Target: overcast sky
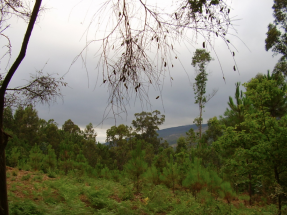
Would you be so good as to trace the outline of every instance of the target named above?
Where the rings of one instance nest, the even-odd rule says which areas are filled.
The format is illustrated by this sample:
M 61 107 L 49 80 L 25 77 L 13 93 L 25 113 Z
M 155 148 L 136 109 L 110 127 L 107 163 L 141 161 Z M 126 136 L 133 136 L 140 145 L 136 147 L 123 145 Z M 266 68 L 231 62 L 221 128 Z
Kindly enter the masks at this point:
M 57 73 L 61 76 L 65 74 L 65 80 L 70 86 L 62 89 L 64 101 L 58 100 L 58 103 L 50 105 L 37 105 L 38 116 L 46 120 L 53 119 L 61 126 L 66 120 L 70 119 L 76 124 L 83 128 L 90 122 L 95 126 L 101 124 L 94 129 L 98 132 L 97 140 L 104 143 L 106 130 L 115 124 L 115 120 L 112 114 L 101 125 L 108 98 L 107 88 L 96 82 L 98 74 L 95 69 L 98 60 L 91 53 L 88 58 L 88 74 L 79 60 L 70 68 L 72 61 L 85 45 L 86 40 L 82 37 L 90 21 L 89 15 L 97 8 L 96 1 L 89 1 L 55 0 L 43 0 L 43 5 L 49 8 L 41 16 L 33 31 L 25 59 L 14 76 L 10 86 L 20 86 L 24 80 L 29 78 L 29 74 L 41 69 L 46 65 L 43 71 L 50 73 Z M 227 107 L 228 97 L 234 95 L 236 81 L 243 83 L 248 81 L 258 73 L 265 73 L 268 69 L 272 71 L 279 57 L 272 57 L 272 53 L 265 51 L 265 40 L 268 24 L 273 21 L 272 10 L 273 0 L 238 0 L 232 2 L 231 17 L 235 20 L 233 24 L 236 32 L 232 29 L 229 33 L 236 34 L 238 38 L 228 34 L 228 37 L 236 48 L 236 61 L 240 73 L 232 70 L 234 63 L 223 41 L 215 40 L 215 49 L 219 58 L 210 63 L 207 69 L 210 74 L 207 83 L 207 94 L 214 89 L 219 89 L 217 94 L 207 103 L 203 117 L 205 124 L 210 117 L 222 115 Z M 171 70 L 172 84 L 168 77 L 164 81 L 162 94 L 151 89 L 149 93 L 151 105 L 142 106 L 138 100 L 131 102 L 127 109 L 127 115 L 123 113 L 120 117 L 116 118 L 116 125 L 123 123 L 130 126 L 136 112 L 158 110 L 166 116 L 166 121 L 159 129 L 177 126 L 192 124 L 194 119 L 199 113 L 198 105 L 194 104 L 194 95 L 192 85 L 196 74 L 191 64 L 191 58 L 196 48 L 202 48 L 202 42 L 198 41 L 194 46 L 187 47 L 180 45 L 176 48 L 179 52 L 178 57 L 181 61 L 184 69 L 179 63 L 175 64 L 175 68 Z M 22 20 L 14 20 L 10 28 L 7 32 L 11 40 L 13 48 L 11 63 L 16 58 L 27 26 Z M 222 65 L 226 83 L 223 79 L 220 64 Z M 0 66 L 3 73 L 5 62 L 2 61 Z M 215 54 L 211 51 L 211 56 L 215 59 Z M 88 51 L 93 53 L 93 47 Z M 154 99 L 161 94 L 160 99 Z

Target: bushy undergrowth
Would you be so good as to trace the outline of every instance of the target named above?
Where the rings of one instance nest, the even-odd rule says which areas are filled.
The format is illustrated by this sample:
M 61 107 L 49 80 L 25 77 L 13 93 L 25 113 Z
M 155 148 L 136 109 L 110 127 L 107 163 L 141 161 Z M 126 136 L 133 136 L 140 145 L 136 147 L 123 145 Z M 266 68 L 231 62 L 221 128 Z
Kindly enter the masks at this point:
M 129 178 L 127 174 L 121 174 L 114 179 L 98 178 L 94 178 L 86 176 L 81 177 L 80 182 L 78 176 L 71 173 L 67 176 L 63 175 L 59 175 L 52 179 L 42 174 L 31 172 L 28 186 L 27 180 L 9 181 L 10 187 L 9 194 L 10 214 L 22 215 L 31 214 L 115 214 L 123 215 L 132 214 L 168 214 L 181 215 L 190 214 L 207 215 L 211 214 L 218 215 L 228 214 L 241 215 L 272 215 L 276 213 L 276 206 L 272 205 L 264 207 L 245 207 L 243 200 L 231 201 L 228 205 L 227 201 L 220 197 L 216 200 L 211 192 L 204 189 L 197 193 L 196 199 L 193 194 L 182 189 L 172 189 L 163 184 L 156 185 L 150 182 L 150 180 L 145 179 L 141 180 L 143 185 L 140 193 L 135 186 L 134 180 Z M 32 179 L 36 177 L 42 179 L 42 182 Z M 22 192 L 20 194 L 18 187 L 21 187 Z M 283 214 L 287 209 L 283 207 Z M 21 171 L 17 173 L 20 175 Z M 27 183 L 25 185 L 20 183 Z

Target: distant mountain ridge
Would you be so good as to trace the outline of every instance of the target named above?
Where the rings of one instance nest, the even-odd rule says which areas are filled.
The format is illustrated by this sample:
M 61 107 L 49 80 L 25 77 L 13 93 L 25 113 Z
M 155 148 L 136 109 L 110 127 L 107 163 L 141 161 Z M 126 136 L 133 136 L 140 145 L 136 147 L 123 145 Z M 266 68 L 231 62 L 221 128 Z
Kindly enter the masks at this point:
M 172 145 L 176 144 L 177 140 L 180 136 L 186 136 L 186 132 L 187 132 L 191 129 L 189 128 L 193 128 L 195 132 L 198 131 L 198 127 L 195 124 L 191 125 L 187 125 L 175 127 L 173 127 L 159 130 L 156 132 L 160 135 L 158 136 L 163 138 L 163 140 L 167 140 L 167 142 L 171 145 Z M 207 130 L 208 125 L 206 124 L 202 124 L 202 128 L 203 132 Z
M 157 137 L 161 137 L 169 143 L 169 145 L 174 145 L 176 144 L 179 137 L 184 136 L 185 138 L 187 132 L 191 129 L 189 128 L 193 128 L 196 133 L 198 130 L 197 126 L 194 124 L 191 125 L 187 125 L 174 127 L 162 129 L 157 131 L 157 133 L 160 135 Z M 207 124 L 202 124 L 202 132 L 204 132 L 207 130 L 208 126 Z M 105 142 L 107 143 L 102 143 L 105 145 L 109 145 L 109 143 Z

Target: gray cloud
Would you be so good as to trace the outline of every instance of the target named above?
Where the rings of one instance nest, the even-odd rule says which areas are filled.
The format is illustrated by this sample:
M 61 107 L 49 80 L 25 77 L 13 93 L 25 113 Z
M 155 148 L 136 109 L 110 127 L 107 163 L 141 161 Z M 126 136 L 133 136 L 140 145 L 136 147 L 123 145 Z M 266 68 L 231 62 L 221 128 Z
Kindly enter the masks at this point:
M 80 40 L 87 26 L 81 24 L 82 20 L 72 16 L 77 12 L 71 14 L 72 20 L 68 20 L 69 13 L 65 11 L 64 15 L 58 16 L 65 9 L 61 5 L 57 8 L 57 4 L 50 1 L 55 8 L 43 15 L 34 30 L 28 49 L 26 57 L 13 78 L 10 86 L 17 86 L 23 84 L 23 80 L 29 78 L 28 74 L 41 69 L 48 60 L 43 72 L 64 74 L 69 71 L 65 76 L 65 81 L 69 83 L 69 87 L 63 88 L 64 100 L 50 106 L 37 105 L 37 109 L 40 117 L 47 120 L 53 118 L 61 126 L 66 120 L 71 119 L 82 128 L 90 122 L 95 126 L 101 123 L 107 104 L 108 94 L 107 87 L 101 86 L 102 78 L 95 69 L 97 58 L 92 55 L 96 49 L 97 45 L 91 47 L 88 51 L 88 79 L 85 69 L 79 60 L 70 68 L 72 62 L 76 55 L 80 53 L 85 44 L 85 39 Z M 240 20 L 234 22 L 234 27 L 238 34 L 231 30 L 237 37 L 230 35 L 230 39 L 235 48 L 231 50 L 236 52 L 236 62 L 239 68 L 239 73 L 232 70 L 234 63 L 229 51 L 221 40 L 215 40 L 215 49 L 220 61 L 218 61 L 214 52 L 210 52 L 215 60 L 207 67 L 210 74 L 207 86 L 207 94 L 217 87 L 219 90 L 215 97 L 206 105 L 204 116 L 204 123 L 211 117 L 223 114 L 227 106 L 228 97 L 234 95 L 236 81 L 243 83 L 249 80 L 259 72 L 264 73 L 268 70 L 272 70 L 279 57 L 272 58 L 272 53 L 265 52 L 264 42 L 268 24 L 273 21 L 272 12 L 272 1 L 252 0 L 235 1 L 233 5 L 234 10 L 232 13 L 238 16 L 233 17 Z M 115 119 L 117 124 L 125 124 L 130 125 L 136 112 L 159 110 L 166 115 L 166 122 L 160 128 L 192 124 L 194 119 L 199 113 L 198 107 L 194 102 L 193 84 L 195 75 L 191 62 L 192 55 L 196 48 L 201 48 L 201 41 L 199 37 L 198 45 L 187 49 L 183 44 L 177 47 L 179 51 L 178 56 L 184 68 L 174 58 L 173 62 L 175 66 L 169 73 L 175 79 L 171 82 L 169 76 L 165 77 L 162 92 L 156 91 L 151 87 L 149 91 L 150 105 L 146 104 L 142 107 L 138 99 L 134 104 L 132 100 L 127 108 L 127 115 L 123 113 Z M 26 28 L 25 23 L 19 20 L 14 22 L 9 32 L 13 45 L 13 53 L 11 63 L 16 57 Z M 116 124 L 112 114 L 108 118 L 96 129 L 99 141 L 103 142 L 105 138 L 105 130 Z M 220 64 L 221 64 L 226 82 L 224 82 Z M 160 99 L 154 99 L 160 94 Z

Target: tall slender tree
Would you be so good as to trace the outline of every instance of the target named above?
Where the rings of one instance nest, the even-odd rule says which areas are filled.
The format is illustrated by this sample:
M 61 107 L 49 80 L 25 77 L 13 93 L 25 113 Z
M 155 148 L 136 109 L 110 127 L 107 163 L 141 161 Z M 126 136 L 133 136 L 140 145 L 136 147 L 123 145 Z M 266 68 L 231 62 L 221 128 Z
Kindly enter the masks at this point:
M 208 52 L 204 49 L 196 49 L 196 51 L 192 59 L 192 63 L 193 67 L 195 67 L 197 73 L 193 87 L 195 96 L 195 104 L 199 104 L 199 117 L 195 118 L 194 121 L 198 126 L 199 128 L 199 138 L 201 138 L 202 134 L 202 125 L 203 119 L 202 117 L 204 108 L 206 103 L 216 94 L 217 90 L 214 90 L 211 95 L 206 96 L 206 83 L 208 79 L 207 78 L 208 75 L 206 71 L 206 67 L 207 65 L 212 59 L 209 52 Z

